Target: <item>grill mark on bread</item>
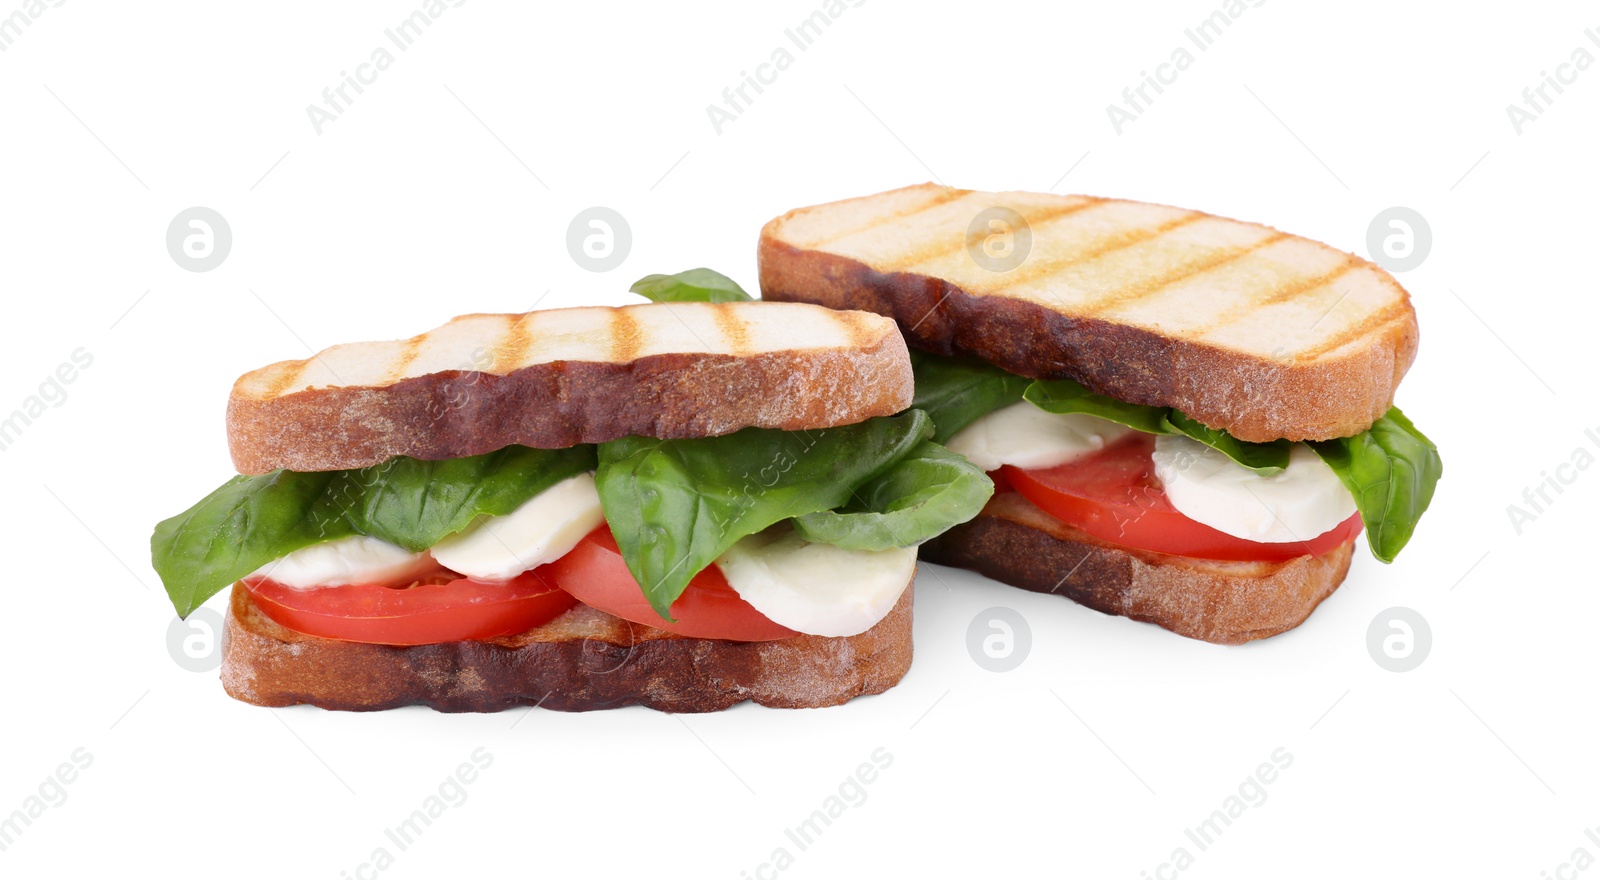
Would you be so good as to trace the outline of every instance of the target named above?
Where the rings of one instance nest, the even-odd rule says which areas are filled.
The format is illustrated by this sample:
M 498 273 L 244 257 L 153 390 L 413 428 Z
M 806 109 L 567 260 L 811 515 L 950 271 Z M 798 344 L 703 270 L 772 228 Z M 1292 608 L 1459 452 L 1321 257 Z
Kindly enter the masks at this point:
M 280 365 L 276 377 L 268 387 L 266 397 L 270 398 L 280 396 L 295 384 L 297 379 L 303 374 L 309 362 L 307 359 L 302 361 L 286 362 Z
M 426 340 L 426 335 L 418 335 L 410 338 L 404 342 L 404 347 L 387 374 L 385 382 L 392 383 L 403 377 L 408 367 L 419 355 L 422 347 Z
M 880 270 L 888 272 L 896 271 L 940 257 L 958 249 L 970 247 L 973 241 L 982 239 L 982 232 L 975 238 L 965 230 L 956 242 L 932 242 L 922 250 L 885 262 L 879 266 Z M 1059 206 L 1042 210 L 1037 216 L 1029 217 L 1022 211 L 1016 211 L 1030 227 L 1057 219 L 1092 207 L 1104 201 L 1102 198 L 1085 196 L 1083 202 L 1068 206 Z M 1003 204 L 996 207 L 1008 207 Z
M 630 362 L 636 359 L 643 344 L 643 329 L 633 315 L 627 309 L 616 309 L 611 312 L 610 325 L 612 339 L 611 358 L 614 362 Z
M 1400 318 L 1403 311 L 1402 304 L 1393 303 L 1375 312 L 1362 321 L 1347 328 L 1339 334 L 1327 339 L 1313 347 L 1298 353 L 1299 357 L 1312 360 L 1317 358 Z
M 526 353 L 533 350 L 535 343 L 535 334 L 532 326 L 535 314 L 530 312 L 515 320 L 508 319 L 509 326 L 499 345 L 487 350 L 491 352 L 488 364 L 473 363 L 472 369 L 484 372 L 504 372 L 495 367 L 519 363 Z
M 1278 289 L 1253 303 L 1252 308 L 1258 308 L 1283 302 L 1298 297 L 1306 292 L 1332 283 L 1363 262 L 1360 258 L 1351 256 L 1338 266 L 1322 275 L 1312 277 Z
M 835 311 L 831 313 L 838 322 L 842 324 L 850 341 L 850 345 L 854 347 L 868 347 L 874 340 L 874 336 L 871 331 L 866 325 L 867 313 L 860 311 Z
M 1115 235 L 1101 245 L 1071 261 L 1056 266 L 1029 281 L 1045 281 L 1058 274 L 1066 272 L 1079 265 L 1093 261 L 1116 251 L 1125 249 L 1154 240 L 1176 229 L 1202 219 L 1208 215 L 1197 212 L 1192 212 L 1184 216 L 1152 227 L 1142 228 Z M 985 295 L 1010 296 L 1009 292 L 1002 287 Z M 1058 303 L 1060 299 L 1053 291 L 1045 290 L 1045 294 Z M 1076 311 L 1069 313 L 1063 303 L 1061 307 L 1062 314 L 1082 315 Z
M 808 247 L 820 248 L 861 232 L 876 228 L 888 222 L 901 220 L 965 197 L 971 194 L 972 190 L 960 190 L 947 188 L 939 196 L 920 206 L 873 219 L 862 226 L 852 227 L 836 233 L 823 240 L 810 243 Z
M 1080 256 L 1077 260 L 1059 267 L 1059 271 L 1080 263 L 1092 261 L 1115 251 L 1124 249 L 1156 239 L 1174 230 L 1206 218 L 1204 214 L 1197 212 L 1190 212 L 1181 217 L 1154 226 L 1131 230 L 1124 235 L 1116 236 L 1100 247 Z
M 1039 259 L 1031 260 L 1005 273 L 1005 284 L 996 289 L 976 288 L 966 289 L 972 295 L 1008 295 L 1004 287 L 1017 286 L 1032 282 L 1056 273 L 1130 243 L 1137 245 L 1138 241 L 1128 242 L 1129 237 L 1143 235 L 1160 227 L 1124 227 L 1099 236 L 1099 244 L 1079 256 L 1064 260 Z M 1089 196 L 1095 201 L 1087 207 L 1106 204 L 1111 200 Z M 901 271 L 916 271 L 915 267 L 903 267 Z M 1177 221 L 1167 221 L 1179 225 Z
M 751 351 L 749 332 L 745 322 L 725 303 L 712 305 L 714 319 L 722 333 L 729 354 L 744 356 Z
M 1284 302 L 1296 298 L 1309 291 L 1331 284 L 1363 262 L 1359 258 L 1352 256 L 1333 269 L 1319 275 L 1307 277 L 1287 286 L 1275 289 L 1272 293 L 1243 305 L 1223 311 L 1208 324 L 1190 331 L 1191 336 L 1200 337 L 1237 322 L 1264 307 Z
M 1214 251 L 1194 265 L 1171 272 L 1164 276 L 1157 276 L 1101 298 L 1086 308 L 1084 314 L 1097 315 L 1109 309 L 1124 306 L 1150 296 L 1178 282 L 1215 269 L 1237 260 L 1270 244 L 1288 237 L 1286 233 L 1275 232 L 1262 240 L 1250 245 L 1225 251 Z

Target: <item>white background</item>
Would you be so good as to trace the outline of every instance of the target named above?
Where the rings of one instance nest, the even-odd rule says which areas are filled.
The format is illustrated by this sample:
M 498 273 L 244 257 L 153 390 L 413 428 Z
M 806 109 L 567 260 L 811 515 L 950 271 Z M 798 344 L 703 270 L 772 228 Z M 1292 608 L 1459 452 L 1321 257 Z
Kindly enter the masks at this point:
M 816 3 L 462 5 L 445 13 L 319 136 L 305 113 L 420 3 L 98 4 L 74 1 L 46 9 L 0 56 L 0 284 L 5 310 L 0 411 L 9 413 L 80 346 L 94 362 L 0 457 L 10 574 L 0 618 L 5 710 L 0 815 L 17 808 L 79 746 L 94 762 L 0 856 L 5 877 L 79 876 L 144 863 L 177 875 L 421 877 L 499 867 L 526 876 L 649 874 L 703 877 L 960 876 L 1588 876 L 1567 864 L 1600 820 L 1593 742 L 1598 468 L 1583 473 L 1518 535 L 1506 510 L 1600 429 L 1593 383 L 1597 69 L 1588 70 L 1518 135 L 1504 109 L 1600 29 L 1600 16 L 1579 2 L 1476 11 L 1432 3 L 1264 4 L 1247 10 L 1142 116 L 1115 133 L 1105 109 L 1171 53 L 1216 3 L 979 4 L 869 2 L 850 8 L 720 135 L 705 109 L 774 52 Z M 1404 204 L 1428 218 L 1435 242 L 1423 266 L 1402 276 L 1420 314 L 1422 352 L 1397 400 L 1442 448 L 1448 472 L 1414 542 L 1393 566 L 1360 553 L 1348 581 L 1300 630 L 1242 648 L 1221 648 L 928 565 L 917 582 L 916 663 L 899 688 L 840 709 L 788 712 L 742 706 L 718 715 L 675 717 L 644 710 L 451 716 L 418 709 L 365 715 L 256 708 L 226 698 L 214 674 L 184 671 L 165 644 L 173 612 L 148 564 L 149 531 L 231 475 L 221 417 L 229 385 L 240 372 L 342 341 L 410 336 L 458 313 L 623 301 L 634 277 L 708 264 L 754 288 L 757 229 L 785 209 L 933 179 L 964 187 L 1084 192 L 1166 202 L 1259 221 L 1366 254 L 1366 227 L 1379 210 Z M 494 763 L 388 870 L 357 868 L 480 745 Z M 595 275 L 568 257 L 564 231 L 576 212 L 598 204 L 624 213 L 635 245 L 619 270 Z M 233 251 L 214 272 L 189 273 L 166 254 L 167 223 L 192 204 L 218 209 L 232 225 Z M 1368 623 L 1394 605 L 1415 609 L 1432 624 L 1433 650 L 1416 672 L 1390 673 L 1368 657 Z M 967 655 L 968 624 L 996 604 L 1026 616 L 1033 648 L 1015 672 L 987 673 Z M 881 746 L 894 763 L 804 852 L 785 837 Z M 1204 852 L 1185 837 L 1281 746 L 1294 763 Z M 1181 845 L 1195 858 L 1185 871 L 1161 867 Z M 781 845 L 795 858 L 782 872 L 763 866 Z

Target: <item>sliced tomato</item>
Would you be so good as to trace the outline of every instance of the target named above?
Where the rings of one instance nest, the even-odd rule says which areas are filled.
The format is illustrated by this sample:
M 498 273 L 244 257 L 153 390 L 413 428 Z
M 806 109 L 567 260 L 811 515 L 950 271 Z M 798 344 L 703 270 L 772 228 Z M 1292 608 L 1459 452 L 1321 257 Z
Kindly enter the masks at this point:
M 277 623 L 298 632 L 347 641 L 389 645 L 415 645 L 491 638 L 519 633 L 547 622 L 577 604 L 572 595 L 543 581 L 531 571 L 505 582 L 483 582 L 443 572 L 437 576 L 403 588 L 373 585 L 353 585 L 304 590 L 290 588 L 266 579 L 245 582 L 261 611 Z
M 998 472 L 1008 485 L 1044 511 L 1097 538 L 1127 547 L 1204 559 L 1239 561 L 1281 561 L 1307 555 L 1319 555 L 1355 538 L 1363 526 L 1358 513 L 1323 534 L 1301 541 L 1282 543 L 1255 542 L 1232 536 L 1185 516 L 1171 504 L 1154 472 L 1151 456 L 1154 448 L 1154 436 L 1140 433 L 1128 437 L 1091 457 L 1049 468 L 1027 470 L 1005 465 Z
M 623 559 L 609 527 L 603 524 L 580 541 L 570 553 L 535 570 L 540 576 L 576 596 L 579 601 L 623 619 L 686 636 L 744 641 L 764 641 L 789 638 L 797 633 L 768 619 L 736 593 L 714 564 L 698 573 L 670 609 L 674 622 L 661 618 L 647 600 Z

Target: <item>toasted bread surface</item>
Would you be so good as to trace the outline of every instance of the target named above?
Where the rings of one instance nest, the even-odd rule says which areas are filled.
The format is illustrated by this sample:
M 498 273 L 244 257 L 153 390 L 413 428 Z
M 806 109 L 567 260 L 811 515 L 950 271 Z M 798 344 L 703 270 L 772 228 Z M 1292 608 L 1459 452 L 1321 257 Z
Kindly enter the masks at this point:
M 1085 196 L 975 192 L 927 184 L 792 211 L 766 224 L 759 241 L 760 283 L 766 300 L 813 302 L 840 309 L 865 309 L 895 318 L 912 346 L 940 354 L 971 353 L 1023 377 L 1076 379 L 1096 392 L 1134 403 L 1174 407 L 1203 423 L 1249 441 L 1324 439 L 1360 433 L 1390 408 L 1396 387 L 1414 359 L 1419 335 L 1409 296 L 1387 272 L 1359 257 L 1260 225 L 1167 206 Z M 1003 208 L 1022 218 L 1032 242 L 1025 249 L 1013 220 L 1011 246 L 1026 256 L 1010 268 L 986 268 L 974 258 L 990 232 L 1008 227 L 971 226 L 981 211 Z
M 295 632 L 265 617 L 242 585 L 235 584 L 230 600 L 221 675 L 225 691 L 238 700 L 264 706 L 307 704 L 335 710 L 378 710 L 418 704 L 449 712 L 491 712 L 524 705 L 579 712 L 637 704 L 673 713 L 717 712 L 747 699 L 769 707 L 804 708 L 838 705 L 860 695 L 881 693 L 899 682 L 911 665 L 913 591 L 910 583 L 885 619 L 863 633 L 848 637 L 796 636 L 778 641 L 742 642 L 686 637 L 626 621 L 581 604 L 546 624 L 516 635 L 488 640 L 401 647 L 339 641 Z
M 754 426 L 790 430 L 827 428 L 899 412 L 912 402 L 912 376 L 904 342 L 891 320 L 863 311 L 836 311 L 799 303 L 656 303 L 631 306 L 559 309 L 509 315 L 468 315 L 409 340 L 338 345 L 305 360 L 276 363 L 242 376 L 234 386 L 227 410 L 228 439 L 235 467 L 244 474 L 282 469 L 317 471 L 365 467 L 398 455 L 437 460 L 484 453 L 510 445 L 561 448 L 637 434 L 667 439 L 719 435 Z
M 1282 562 L 1223 562 L 1188 558 L 1121 547 L 1093 537 L 1044 512 L 1013 490 L 996 494 L 978 517 L 923 545 L 921 556 L 926 560 L 975 570 L 996 580 L 1036 592 L 1060 594 L 1104 613 L 1150 622 L 1187 637 L 1220 644 L 1238 644 L 1275 635 L 1298 626 L 1345 579 L 1353 555 L 1353 540 L 1316 557 L 1308 555 Z

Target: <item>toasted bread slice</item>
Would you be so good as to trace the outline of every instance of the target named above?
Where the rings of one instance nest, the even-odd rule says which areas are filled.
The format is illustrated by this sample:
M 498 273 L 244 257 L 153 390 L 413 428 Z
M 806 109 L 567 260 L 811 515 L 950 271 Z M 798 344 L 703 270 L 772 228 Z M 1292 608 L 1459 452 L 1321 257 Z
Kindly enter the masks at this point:
M 1188 637 L 1220 644 L 1238 644 L 1275 635 L 1297 626 L 1345 579 L 1352 558 L 1353 540 L 1318 556 L 1304 556 L 1278 563 L 1210 561 L 1130 549 L 1101 541 L 1044 512 L 1013 490 L 996 494 L 978 517 L 923 545 L 921 555 L 926 560 L 971 569 L 1002 582 L 1037 592 L 1060 594 L 1103 613 L 1149 622 Z
M 840 309 L 865 309 L 895 318 L 912 346 L 941 354 L 970 353 L 1025 377 L 1074 379 L 1100 393 L 1133 403 L 1174 407 L 1205 424 L 1249 441 L 1324 439 L 1358 434 L 1389 409 L 1398 383 L 1415 357 L 1419 333 L 1408 295 L 1388 273 L 1359 257 L 1263 226 L 1160 205 L 1082 196 L 974 192 L 927 184 L 789 212 L 764 226 L 759 243 L 760 281 L 764 299 L 813 302 Z M 1032 245 L 1018 265 L 1002 271 L 982 267 L 972 256 L 992 227 L 968 233 L 978 213 L 999 206 L 1023 217 Z M 1010 240 L 1021 257 L 1022 236 Z
M 365 467 L 398 455 L 437 460 L 480 454 L 515 444 L 543 448 L 562 448 L 635 434 L 666 439 L 720 435 L 753 426 L 790 430 L 830 428 L 898 412 L 912 401 L 912 376 L 905 344 L 892 321 L 865 311 L 834 311 L 807 304 L 743 302 L 739 303 L 662 303 L 464 316 L 409 340 L 336 345 L 306 360 L 280 362 L 245 374 L 235 383 L 226 422 L 233 461 L 240 473 L 257 474 L 279 469 L 318 471 Z
M 911 665 L 913 589 L 909 583 L 894 608 L 873 628 L 852 637 L 796 636 L 779 641 L 739 642 L 685 637 L 623 620 L 582 604 L 542 626 L 511 637 L 404 647 L 345 642 L 294 632 L 265 617 L 242 585 L 234 585 L 227 619 L 221 675 L 226 692 L 243 702 L 274 707 L 304 703 L 337 710 L 376 710 L 418 704 L 449 712 L 491 712 L 524 705 L 567 711 L 583 711 L 637 704 L 672 713 L 716 712 L 748 699 L 769 707 L 804 708 L 838 705 L 858 696 L 883 692 L 899 682 Z

